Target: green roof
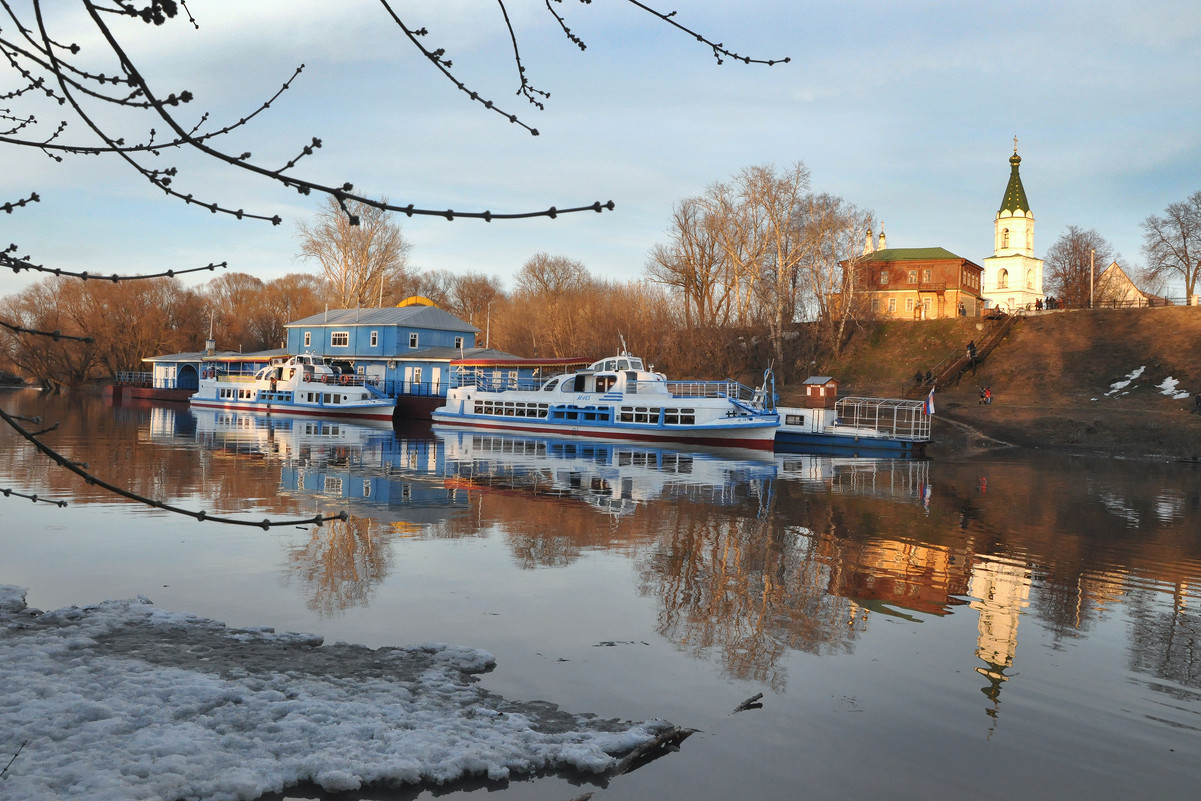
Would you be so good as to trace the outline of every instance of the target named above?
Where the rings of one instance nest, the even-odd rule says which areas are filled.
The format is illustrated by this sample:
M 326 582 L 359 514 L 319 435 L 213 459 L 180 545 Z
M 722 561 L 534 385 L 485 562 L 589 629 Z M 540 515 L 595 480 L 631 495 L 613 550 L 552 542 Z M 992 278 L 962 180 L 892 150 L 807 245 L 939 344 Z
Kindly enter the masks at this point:
M 1011 167 L 1011 173 L 999 212 L 1014 212 L 1018 211 L 1029 212 L 1030 209 L 1019 174 L 1019 167 L 1021 159 L 1016 152 L 1009 160 Z
M 888 262 L 911 261 L 927 261 L 952 259 L 957 260 L 963 258 L 940 247 L 932 247 L 930 248 L 887 248 L 868 255 L 865 260 L 870 261 L 884 261 Z

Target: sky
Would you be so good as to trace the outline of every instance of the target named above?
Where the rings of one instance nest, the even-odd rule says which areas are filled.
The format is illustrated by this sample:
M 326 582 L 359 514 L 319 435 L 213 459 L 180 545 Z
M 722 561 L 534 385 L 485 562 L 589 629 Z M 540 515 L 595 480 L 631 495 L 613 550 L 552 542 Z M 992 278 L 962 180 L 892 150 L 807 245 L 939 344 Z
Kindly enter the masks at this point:
M 814 188 L 875 212 L 892 247 L 942 247 L 978 263 L 993 253 L 993 219 L 1001 201 L 1017 136 L 1022 178 L 1035 219 L 1035 255 L 1041 257 L 1070 224 L 1102 234 L 1130 269 L 1141 266 L 1142 220 L 1201 189 L 1201 7 L 1193 0 L 973 3 L 672 0 L 678 22 L 753 59 L 790 59 L 788 64 L 717 63 L 708 47 L 628 2 L 551 3 L 588 48 L 571 44 L 540 0 L 509 0 L 505 4 L 530 82 L 550 95 L 541 111 L 520 99 L 511 41 L 498 3 L 475 0 L 391 3 L 406 25 L 428 29 L 427 46 L 445 48 L 457 78 L 541 132 L 537 138 L 468 99 L 426 61 L 376 2 L 192 0 L 188 6 L 200 29 L 178 19 L 160 28 L 122 19 L 110 22 L 160 96 L 186 89 L 196 96 L 179 118 L 211 130 L 237 120 L 269 98 L 302 63 L 304 72 L 272 107 L 226 138 L 221 147 L 272 169 L 289 161 L 315 136 L 323 143 L 293 174 L 426 208 L 520 213 L 614 201 L 615 210 L 518 221 L 400 219 L 413 267 L 497 276 L 508 285 L 523 263 L 539 251 L 579 259 L 598 278 L 639 280 L 653 245 L 666 242 L 673 205 L 750 166 L 806 164 Z M 0 216 L 0 242 L 46 266 L 106 273 L 152 272 L 221 262 L 265 280 L 317 267 L 298 258 L 297 224 L 313 220 L 320 201 L 211 160 L 164 155 L 153 167 L 179 166 L 176 187 L 201 199 L 285 219 L 282 225 L 227 218 L 169 198 L 112 157 L 68 157 L 59 164 L 38 151 L 0 146 L 0 204 L 38 193 L 42 201 Z M 80 59 L 109 75 L 115 71 L 79 7 L 55 3 L 47 22 L 57 40 L 81 44 Z M 22 98 L 0 101 L 0 109 L 36 113 L 47 138 L 63 116 L 59 107 Z M 144 140 L 153 120 L 99 111 L 132 141 Z M 0 297 L 29 285 L 34 275 L 0 275 Z M 60 141 L 94 142 L 82 123 L 71 122 Z M 13 35 L 11 20 L 3 19 L 0 35 Z

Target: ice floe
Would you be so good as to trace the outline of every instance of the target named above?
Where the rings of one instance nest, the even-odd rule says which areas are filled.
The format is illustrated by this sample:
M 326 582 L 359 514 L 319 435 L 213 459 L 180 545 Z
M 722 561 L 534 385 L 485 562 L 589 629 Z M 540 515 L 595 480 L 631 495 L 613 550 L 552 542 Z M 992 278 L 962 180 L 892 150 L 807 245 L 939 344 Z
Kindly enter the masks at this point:
M 482 689 L 473 675 L 492 668 L 495 660 L 485 651 L 441 644 L 375 649 L 341 643 L 326 646 L 314 635 L 231 629 L 216 621 L 160 610 L 144 597 L 44 612 L 26 607 L 26 589 L 0 584 L 0 768 L 16 755 L 0 787 L 5 800 L 84 799 L 91 801 L 196 798 L 218 801 L 253 798 L 310 781 L 329 791 L 352 790 L 369 783 L 444 783 L 471 776 L 495 779 L 541 771 L 604 773 L 620 755 L 648 742 L 671 725 L 659 720 L 638 724 L 565 713 L 549 702 L 514 702 Z

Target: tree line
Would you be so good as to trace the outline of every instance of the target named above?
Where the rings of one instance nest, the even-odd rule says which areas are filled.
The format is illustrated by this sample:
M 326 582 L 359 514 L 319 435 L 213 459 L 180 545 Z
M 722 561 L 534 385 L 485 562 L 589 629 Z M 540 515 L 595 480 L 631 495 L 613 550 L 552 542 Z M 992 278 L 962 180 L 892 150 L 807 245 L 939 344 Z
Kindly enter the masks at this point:
M 20 328 L 54 332 L 80 339 L 50 338 L 8 328 L 0 344 L 0 369 L 49 385 L 73 386 L 144 368 L 143 357 L 200 350 L 211 326 L 220 349 L 249 352 L 284 347 L 287 323 L 332 308 L 393 306 L 410 296 L 423 296 L 482 331 L 476 344 L 525 357 L 599 357 L 614 350 L 622 339 L 636 352 L 670 374 L 703 377 L 744 376 L 772 364 L 783 383 L 840 353 L 853 332 L 872 321 L 854 270 L 873 225 L 873 215 L 839 197 L 812 190 L 808 170 L 800 161 L 786 168 L 752 166 L 675 205 L 664 241 L 652 246 L 640 278 L 623 282 L 597 277 L 579 259 L 537 252 L 515 272 L 509 289 L 498 275 L 417 269 L 409 261 L 410 247 L 391 211 L 330 198 L 312 222 L 298 225 L 299 255 L 316 269 L 268 280 L 233 271 L 191 288 L 174 277 L 117 282 L 54 276 L 0 301 L 0 316 Z M 1145 221 L 1146 280 L 1180 277 L 1191 295 L 1201 264 L 1201 194 Z M 1100 272 L 1114 256 L 1111 245 L 1097 233 L 1071 226 L 1047 252 L 1046 290 L 1076 307 L 1086 305 L 1091 260 Z

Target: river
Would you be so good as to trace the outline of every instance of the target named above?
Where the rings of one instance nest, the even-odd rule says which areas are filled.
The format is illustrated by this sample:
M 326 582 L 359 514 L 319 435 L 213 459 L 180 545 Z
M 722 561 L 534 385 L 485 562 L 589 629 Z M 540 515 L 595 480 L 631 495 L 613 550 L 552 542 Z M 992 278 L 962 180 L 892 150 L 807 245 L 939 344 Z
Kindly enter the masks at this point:
M 94 396 L 51 397 L 23 390 L 0 395 L 5 409 L 59 424 L 44 440 L 94 473 L 140 494 L 185 507 L 256 520 L 348 511 L 348 521 L 266 529 L 199 522 L 119 499 L 54 466 L 4 427 L 0 432 L 0 488 L 68 501 L 66 508 L 0 496 L 0 583 L 28 587 L 28 604 L 43 610 L 146 595 L 155 606 L 244 627 L 268 626 L 371 647 L 441 642 L 487 650 L 498 662 L 481 684 L 510 699 L 544 699 L 574 711 L 630 720 L 661 718 L 698 730 L 677 751 L 600 786 L 564 777 L 455 786 L 456 798 L 570 799 L 591 791 L 596 799 L 1096 798 L 1192 796 L 1201 752 L 1201 468 L 1195 465 L 1074 458 L 1018 451 L 937 461 L 682 452 L 644 447 L 435 432 L 423 425 L 394 429 L 152 405 L 115 407 Z M 378 789 L 346 798 L 410 798 L 413 794 Z M 316 797 L 301 787 L 285 797 Z

